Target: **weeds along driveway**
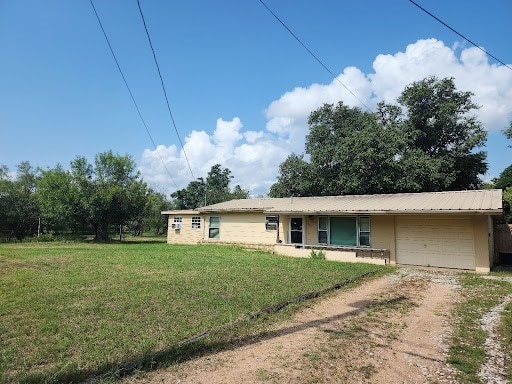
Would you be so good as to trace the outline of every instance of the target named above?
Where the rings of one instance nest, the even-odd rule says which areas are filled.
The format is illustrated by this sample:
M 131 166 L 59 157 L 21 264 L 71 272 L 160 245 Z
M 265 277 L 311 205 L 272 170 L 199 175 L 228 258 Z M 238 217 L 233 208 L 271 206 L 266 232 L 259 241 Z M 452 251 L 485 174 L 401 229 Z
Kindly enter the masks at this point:
M 331 383 L 336 382 L 359 383 L 425 383 L 429 382 L 446 383 L 455 382 L 456 372 L 447 364 L 448 354 L 448 341 L 451 336 L 450 315 L 458 298 L 456 275 L 450 272 L 426 271 L 402 268 L 392 275 L 374 279 L 352 289 L 336 292 L 311 304 L 288 321 L 274 326 L 269 330 L 236 347 L 154 372 L 144 373 L 124 379 L 129 383 L 262 383 Z

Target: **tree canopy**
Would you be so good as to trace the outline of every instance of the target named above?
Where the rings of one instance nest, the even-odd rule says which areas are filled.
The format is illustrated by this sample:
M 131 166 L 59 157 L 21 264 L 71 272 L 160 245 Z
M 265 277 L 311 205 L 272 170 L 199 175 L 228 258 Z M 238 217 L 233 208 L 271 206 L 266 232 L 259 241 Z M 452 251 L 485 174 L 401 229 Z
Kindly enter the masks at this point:
M 119 232 L 119 226 L 130 228 L 133 234 L 140 235 L 144 229 L 162 233 L 166 223 L 160 212 L 171 207 L 163 194 L 155 192 L 146 186 L 136 169 L 134 160 L 128 155 L 120 156 L 109 151 L 96 155 L 94 163 L 90 164 L 84 156 L 78 156 L 72 161 L 69 170 L 65 170 L 61 165 L 46 169 L 34 169 L 27 161 L 18 164 L 16 176 L 11 180 L 7 167 L 0 165 L 0 236 L 10 238 L 15 237 L 19 239 L 37 233 L 39 226 L 44 233 L 95 233 L 95 241 L 106 241 L 114 225 Z
M 472 113 L 478 107 L 472 101 L 470 92 L 457 91 L 452 78 L 440 79 L 430 77 L 406 87 L 398 99 L 398 105 L 379 103 L 376 113 L 364 111 L 356 107 L 348 107 L 341 102 L 336 105 L 327 104 L 312 112 L 309 118 L 310 131 L 306 139 L 305 152 L 310 159 L 292 153 L 281 165 L 277 182 L 271 187 L 270 196 L 275 197 L 319 195 L 362 194 L 477 189 L 481 183 L 479 176 L 487 171 L 486 153 L 478 149 L 485 144 L 486 132 Z
M 147 187 L 136 170 L 134 160 L 128 155 L 120 156 L 109 151 L 96 155 L 94 165 L 88 163 L 86 158 L 80 156 L 71 162 L 71 171 L 66 176 L 59 167 L 43 172 L 39 183 L 40 197 L 42 206 L 62 207 L 56 211 L 45 211 L 45 219 L 50 222 L 68 222 L 70 226 L 89 226 L 94 229 L 96 241 L 106 241 L 108 237 L 108 230 L 110 225 L 123 225 L 137 218 L 144 209 Z M 63 207 L 66 213 L 63 217 L 60 213 Z M 56 178 L 61 182 L 51 183 Z
M 20 240 L 28 234 L 37 230 L 38 223 L 39 209 L 34 193 L 36 189 L 36 176 L 35 171 L 31 165 L 27 162 L 22 162 L 17 167 L 17 171 L 15 180 L 11 180 L 8 175 L 8 169 L 4 166 L 0 167 L 0 234 L 8 238 L 14 237 Z
M 249 197 L 249 192 L 236 185 L 234 189 L 230 190 L 229 185 L 232 178 L 231 172 L 228 168 L 224 168 L 219 164 L 214 164 L 208 173 L 206 179 L 201 177 L 194 181 L 190 182 L 186 188 L 177 191 L 171 194 L 173 206 L 177 209 L 194 209 L 200 207 L 234 199 L 245 199 Z

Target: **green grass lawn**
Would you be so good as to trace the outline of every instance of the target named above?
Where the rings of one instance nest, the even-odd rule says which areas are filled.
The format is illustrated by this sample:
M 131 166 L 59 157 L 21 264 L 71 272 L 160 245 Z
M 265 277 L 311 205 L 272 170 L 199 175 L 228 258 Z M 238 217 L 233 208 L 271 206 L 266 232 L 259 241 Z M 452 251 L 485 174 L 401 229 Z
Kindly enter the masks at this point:
M 261 308 L 310 291 L 321 289 L 341 280 L 354 277 L 369 271 L 386 271 L 386 267 L 364 264 L 348 264 L 318 260 L 286 258 L 259 251 L 249 251 L 229 246 L 176 246 L 153 242 L 128 242 L 119 244 L 53 243 L 0 244 L 0 382 L 75 382 L 93 375 L 110 374 L 127 366 L 152 364 L 152 360 L 171 360 L 186 357 L 187 349 L 178 348 L 179 342 L 206 329 L 214 329 L 245 316 Z M 196 348 L 207 349 L 212 346 L 204 344 Z M 221 332 L 216 342 L 223 342 Z

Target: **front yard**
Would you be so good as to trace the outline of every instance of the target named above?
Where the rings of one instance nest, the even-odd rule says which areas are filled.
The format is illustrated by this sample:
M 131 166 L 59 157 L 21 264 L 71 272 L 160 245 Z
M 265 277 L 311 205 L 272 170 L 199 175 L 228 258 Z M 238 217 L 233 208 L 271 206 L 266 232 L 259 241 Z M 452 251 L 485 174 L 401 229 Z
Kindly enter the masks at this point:
M 243 323 L 234 328 L 221 328 L 260 309 L 311 291 L 320 290 L 340 281 L 357 277 L 371 271 L 386 272 L 389 268 L 363 264 L 346 264 L 321 260 L 285 258 L 263 252 L 223 246 L 172 246 L 161 243 L 90 244 L 86 243 L 0 244 L 0 382 L 76 382 L 92 376 L 116 375 L 150 365 L 183 359 L 202 350 L 219 347 L 244 333 L 249 333 L 262 326 L 262 320 Z M 180 345 L 181 341 L 210 329 L 214 331 L 209 337 L 190 344 Z

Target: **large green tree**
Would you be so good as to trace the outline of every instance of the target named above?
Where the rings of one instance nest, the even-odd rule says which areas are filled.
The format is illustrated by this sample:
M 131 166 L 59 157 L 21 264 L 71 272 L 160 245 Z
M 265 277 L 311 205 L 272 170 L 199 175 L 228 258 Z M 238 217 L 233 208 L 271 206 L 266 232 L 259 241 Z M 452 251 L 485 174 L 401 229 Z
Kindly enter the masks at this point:
M 141 179 L 135 167 L 135 163 L 131 156 L 114 154 L 112 151 L 96 154 L 94 165 L 90 164 L 85 157 L 79 156 L 71 162 L 70 172 L 65 171 L 59 166 L 41 172 L 41 176 L 38 182 L 38 197 L 45 225 L 52 229 L 68 228 L 74 231 L 94 231 L 96 241 L 101 242 L 109 239 L 109 229 L 113 226 L 122 226 L 142 216 L 146 205 L 147 186 Z
M 478 149 L 485 144 L 486 132 L 472 113 L 477 107 L 472 101 L 470 92 L 457 91 L 453 79 L 441 79 L 431 77 L 407 86 L 398 99 L 398 105 L 380 103 L 375 114 L 342 104 L 326 105 L 311 113 L 309 120 L 310 129 L 305 148 L 310 161 L 305 161 L 303 157 L 292 154 L 281 165 L 277 183 L 271 187 L 270 197 L 320 195 L 362 194 L 454 190 L 479 188 L 480 182 L 479 175 L 487 171 L 486 153 Z
M 145 231 L 150 231 L 156 235 L 164 234 L 167 224 L 167 218 L 160 213 L 171 208 L 171 203 L 166 198 L 164 194 L 155 191 L 151 189 L 148 189 L 145 200 L 144 210 L 136 217 L 126 224 L 128 225 L 133 236 L 140 236 Z
M 224 168 L 219 164 L 214 164 L 208 173 L 206 179 L 200 178 L 194 181 L 190 182 L 186 188 L 177 191 L 171 194 L 173 206 L 177 209 L 194 209 L 200 207 L 234 199 L 244 199 L 249 197 L 249 192 L 236 185 L 234 189 L 230 190 L 229 185 L 233 177 L 229 168 Z
M 53 231 L 66 230 L 74 227 L 72 212 L 72 208 L 75 202 L 75 198 L 73 186 L 73 178 L 71 173 L 63 169 L 61 165 L 57 165 L 56 167 L 40 171 L 40 175 L 37 180 L 37 198 L 41 214 L 41 219 L 45 226 Z
M 409 85 L 397 100 L 408 111 L 402 127 L 407 141 L 404 154 L 404 160 L 409 162 L 403 169 L 404 173 L 409 176 L 410 182 L 406 189 L 431 191 L 448 190 L 477 189 L 481 183 L 479 176 L 487 171 L 486 152 L 477 149 L 485 145 L 487 134 L 473 113 L 478 107 L 471 99 L 473 94 L 469 92 L 457 91 L 452 77 L 439 80 L 434 76 Z M 430 177 L 425 178 L 421 171 L 422 166 L 430 170 Z

